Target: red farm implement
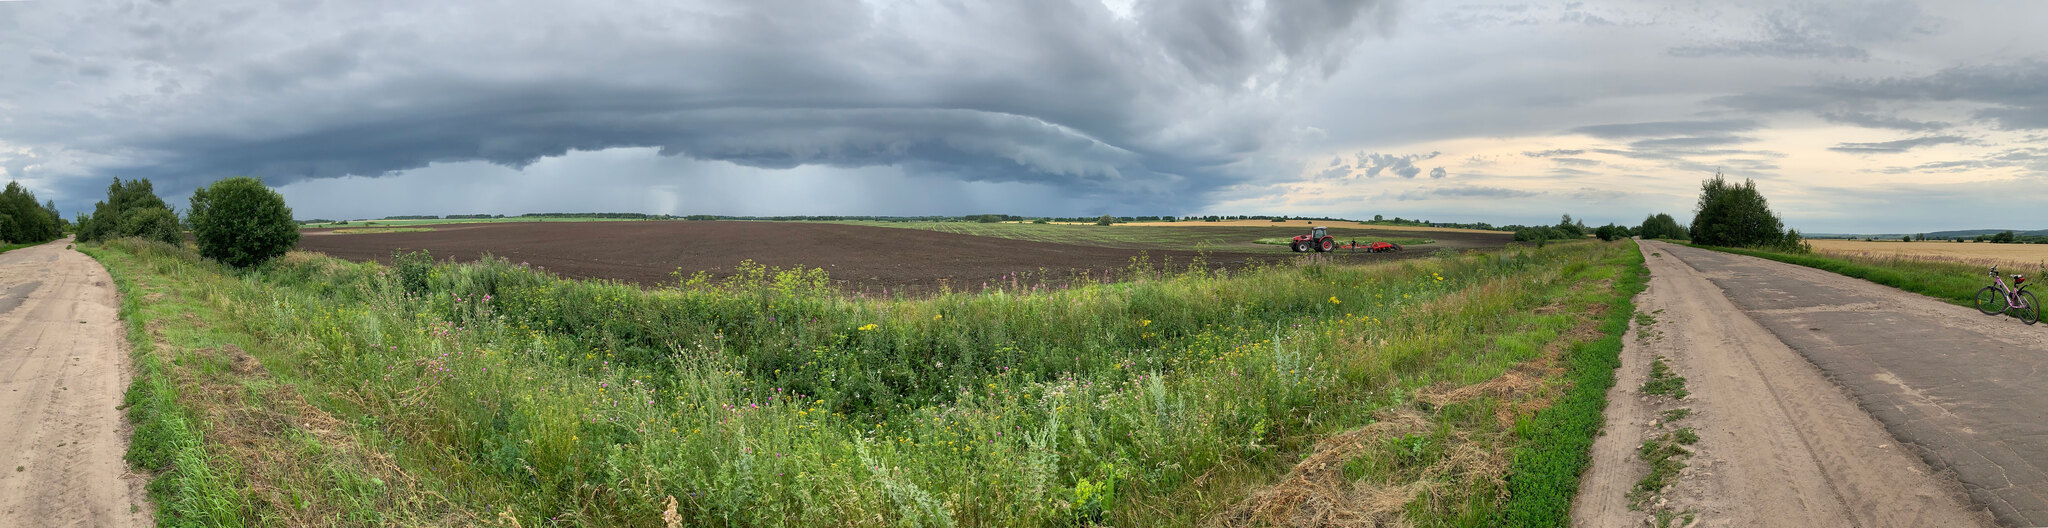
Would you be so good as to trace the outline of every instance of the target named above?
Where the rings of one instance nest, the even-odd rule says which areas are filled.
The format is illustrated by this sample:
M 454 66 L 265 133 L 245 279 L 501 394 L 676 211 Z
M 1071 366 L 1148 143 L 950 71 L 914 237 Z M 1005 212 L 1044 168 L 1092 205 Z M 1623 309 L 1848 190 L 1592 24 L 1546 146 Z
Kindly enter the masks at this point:
M 1398 251 L 1402 249 L 1400 245 L 1390 242 L 1361 242 L 1354 240 L 1341 243 L 1328 234 L 1326 227 L 1318 226 L 1313 228 L 1309 235 L 1300 235 L 1293 237 L 1290 247 L 1295 252 L 1328 252 L 1338 250 L 1364 250 L 1368 252 L 1385 252 Z

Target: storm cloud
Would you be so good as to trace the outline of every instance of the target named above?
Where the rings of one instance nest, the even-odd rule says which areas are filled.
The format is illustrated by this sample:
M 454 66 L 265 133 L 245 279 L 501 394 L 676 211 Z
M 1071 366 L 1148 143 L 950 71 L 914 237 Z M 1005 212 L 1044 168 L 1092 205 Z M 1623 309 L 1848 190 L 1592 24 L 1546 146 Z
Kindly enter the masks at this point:
M 1266 147 L 1275 135 L 1278 97 L 1342 68 L 1347 50 L 1392 24 L 1395 7 L 1372 0 L 1267 4 L 1245 0 L 1139 2 L 1128 14 L 1085 0 L 991 3 L 815 1 L 710 2 L 622 2 L 455 5 L 426 11 L 402 2 L 210 3 L 46 2 L 0 7 L 0 46 L 31 52 L 0 60 L 31 78 L 7 80 L 0 142 L 50 147 L 84 161 L 97 176 L 149 177 L 173 192 L 228 175 L 257 174 L 276 186 L 311 179 L 384 175 L 444 163 L 480 161 L 516 168 L 571 152 L 646 147 L 666 155 L 759 168 L 897 166 L 910 173 L 973 181 L 1035 183 L 1077 196 L 1117 194 L 1163 206 L 1248 178 L 1232 168 Z M 112 29 L 83 42 L 67 29 L 83 19 Z M 104 186 L 104 180 L 78 181 L 79 190 Z

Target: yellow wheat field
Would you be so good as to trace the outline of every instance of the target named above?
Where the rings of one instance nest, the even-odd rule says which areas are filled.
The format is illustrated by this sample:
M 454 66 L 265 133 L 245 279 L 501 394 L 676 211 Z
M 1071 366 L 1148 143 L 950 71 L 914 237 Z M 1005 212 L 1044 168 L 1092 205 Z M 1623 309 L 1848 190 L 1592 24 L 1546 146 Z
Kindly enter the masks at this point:
M 1971 262 L 1989 265 L 1994 263 L 2014 269 L 2038 269 L 2048 262 L 2048 244 L 2002 244 L 1962 242 L 1941 242 L 1861 241 L 1855 240 L 1812 239 L 1808 241 L 1816 251 L 1826 254 L 1872 257 L 1897 257 L 1932 260 Z

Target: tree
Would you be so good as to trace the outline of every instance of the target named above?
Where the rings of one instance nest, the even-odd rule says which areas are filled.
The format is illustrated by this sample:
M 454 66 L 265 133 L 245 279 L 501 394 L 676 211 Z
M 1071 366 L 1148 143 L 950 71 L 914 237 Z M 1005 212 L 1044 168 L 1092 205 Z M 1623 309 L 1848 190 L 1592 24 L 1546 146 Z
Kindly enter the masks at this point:
M 1578 221 L 1574 221 L 1569 214 L 1563 215 L 1559 224 L 1553 228 L 1558 233 L 1564 238 L 1574 239 L 1583 238 L 1589 231 L 1582 220 Z
M 290 209 L 281 195 L 265 186 L 256 178 L 236 177 L 221 180 L 195 191 L 191 199 L 188 217 L 201 255 L 238 268 L 255 266 L 283 254 L 295 246 L 300 236 Z
M 1612 241 L 1629 236 L 1627 228 L 1610 223 L 1599 227 L 1594 230 L 1595 236 L 1603 241 Z
M 1112 225 L 1115 219 L 1112 215 L 1104 214 L 1095 221 L 1095 225 L 1104 226 Z
M 1383 215 L 1379 215 L 1377 214 L 1373 216 L 1373 221 L 1377 222 L 1381 221 L 1385 221 Z
M 0 193 L 0 214 L 8 219 L 0 227 L 0 240 L 16 243 L 41 243 L 61 237 L 61 228 L 57 217 L 37 201 L 34 195 L 18 182 L 9 182 Z
M 113 229 L 122 237 L 136 237 L 176 245 L 182 241 L 182 231 L 175 213 L 166 208 L 143 208 L 135 211 L 123 217 L 121 223 Z
M 178 238 L 175 233 L 176 216 L 162 199 L 154 194 L 153 186 L 148 179 L 137 179 L 124 182 L 117 177 L 109 187 L 107 200 L 96 203 L 93 213 L 89 216 L 81 215 L 77 223 L 78 241 L 89 242 L 136 235 L 176 244 Z M 171 237 L 147 236 L 140 232 L 126 230 L 123 226 L 131 226 L 138 229 L 152 225 L 152 222 L 130 221 L 130 217 L 153 209 L 160 209 L 171 216 L 174 231 Z M 150 217 L 161 217 L 154 213 L 150 213 Z
M 1766 200 L 1757 190 L 1753 180 L 1747 180 L 1741 185 L 1731 184 L 1718 171 L 1713 178 L 1704 182 L 1690 232 L 1692 241 L 1700 244 L 1733 247 L 1777 246 L 1785 240 L 1782 222 L 1769 208 Z
M 1644 239 L 1683 239 L 1689 236 L 1685 228 L 1681 226 L 1674 218 L 1667 214 L 1660 213 L 1647 217 L 1638 230 L 1637 235 Z

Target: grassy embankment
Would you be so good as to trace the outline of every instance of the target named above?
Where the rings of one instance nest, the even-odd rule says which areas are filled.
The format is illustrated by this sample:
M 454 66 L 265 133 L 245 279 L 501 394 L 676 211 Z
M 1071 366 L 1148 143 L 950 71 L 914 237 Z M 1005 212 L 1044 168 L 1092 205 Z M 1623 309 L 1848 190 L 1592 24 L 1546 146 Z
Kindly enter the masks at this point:
M 1419 525 L 1562 525 L 1600 415 L 1630 297 L 1642 287 L 1641 257 L 1627 244 L 1578 243 L 1361 266 L 1287 266 L 1227 273 L 1141 274 L 1131 282 L 1038 293 L 1003 291 L 895 300 L 851 299 L 833 295 L 821 270 L 754 270 L 733 279 L 649 293 L 628 285 L 560 280 L 501 261 L 435 266 L 414 260 L 389 268 L 296 253 L 253 272 L 233 273 L 169 245 L 121 241 L 86 248 L 115 274 L 139 363 L 128 407 L 138 426 L 131 461 L 160 472 L 150 485 L 162 525 L 660 525 L 666 517 L 691 526 L 1196 524 L 1271 482 L 1322 441 L 1402 413 L 1432 424 L 1425 432 L 1373 444 L 1345 476 L 1376 486 L 1416 485 L 1396 513 Z M 1452 399 L 1431 397 L 1532 363 L 1545 381 L 1517 391 L 1484 391 Z
M 1155 226 L 1007 223 L 947 222 L 891 222 L 849 221 L 836 223 L 882 227 L 918 229 L 1007 239 L 1128 249 L 1171 250 L 1191 251 L 1202 250 L 1285 253 L 1287 242 L 1292 236 L 1307 233 L 1308 229 L 1301 225 L 1274 224 L 1270 226 L 1216 226 L 1196 225 L 1181 227 Z M 1425 245 L 1435 241 L 1415 236 L 1415 232 L 1396 232 L 1398 227 L 1386 230 L 1332 228 L 1328 233 L 1340 241 L 1389 241 L 1426 250 L 1434 248 Z
M 0 244 L 0 253 L 4 253 L 8 251 L 39 245 L 41 243 L 24 243 L 22 244 Z

